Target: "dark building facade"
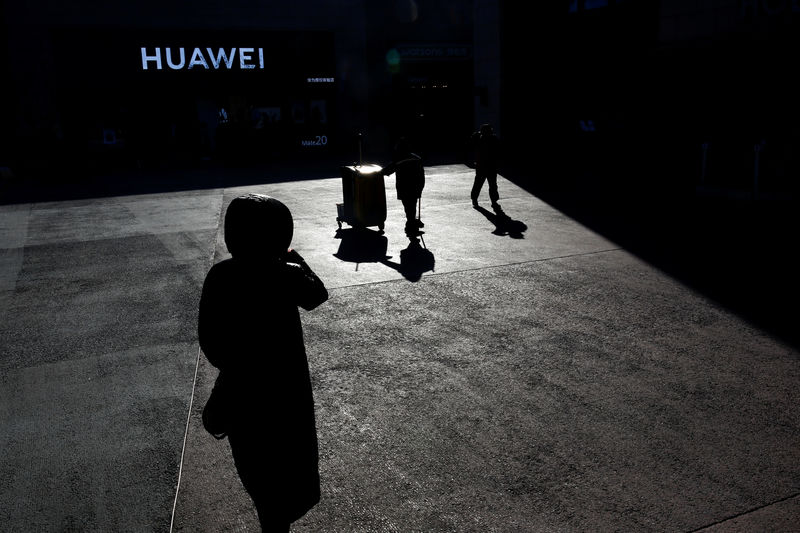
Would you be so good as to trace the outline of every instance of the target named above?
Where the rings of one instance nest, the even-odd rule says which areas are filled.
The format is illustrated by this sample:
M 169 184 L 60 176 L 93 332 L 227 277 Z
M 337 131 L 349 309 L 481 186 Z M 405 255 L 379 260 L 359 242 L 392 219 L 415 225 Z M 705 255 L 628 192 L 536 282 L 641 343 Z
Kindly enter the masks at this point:
M 797 144 L 797 99 L 792 96 L 792 58 L 797 57 L 800 13 L 797 2 L 790 0 L 574 0 L 556 3 L 532 13 L 529 7 L 507 1 L 502 3 L 503 126 L 508 142 L 516 143 L 515 153 L 526 153 L 546 166 L 568 169 L 571 174 L 591 173 L 605 183 L 665 190 L 693 191 L 697 185 L 763 193 L 792 194 L 796 187 L 798 170 L 794 154 Z M 525 80 L 531 73 L 534 87 Z
M 463 144 L 473 126 L 473 89 L 474 85 L 473 50 L 473 2 L 409 2 L 367 2 L 367 40 L 368 44 L 367 61 L 371 82 L 370 116 L 375 127 L 373 134 L 381 144 L 393 144 L 400 136 L 407 137 L 414 149 L 424 154 L 437 151 L 452 151 Z
M 55 49 L 55 78 L 58 88 L 54 102 L 67 134 L 86 142 L 86 148 L 95 154 L 119 148 L 138 160 L 162 158 L 167 154 L 190 159 L 209 157 L 218 152 L 228 159 L 246 162 L 266 155 L 310 149 L 326 150 L 336 115 L 334 36 L 332 31 L 191 30 L 76 28 L 60 28 L 50 33 Z M 75 58 L 91 58 L 85 62 Z
M 719 0 L 686 6 L 678 3 L 661 2 L 658 59 L 664 63 L 663 76 L 659 81 L 667 92 L 674 94 L 672 113 L 690 128 L 695 145 L 703 146 L 704 154 L 696 159 L 706 162 L 698 167 L 699 180 L 703 186 L 748 190 L 768 194 L 793 195 L 797 192 L 798 166 L 795 154 L 800 137 L 797 124 L 799 107 L 792 86 L 792 64 L 800 49 L 800 7 L 797 2 L 777 0 Z
M 357 136 L 361 133 L 366 153 L 384 154 L 400 135 L 408 137 L 417 150 L 428 153 L 457 151 L 476 125 L 475 10 L 478 3 L 497 6 L 495 2 L 436 0 L 369 2 L 361 0 L 304 0 L 293 2 L 212 1 L 158 3 L 154 1 L 109 3 L 44 1 L 3 3 L 6 120 L 2 126 L 5 150 L 0 165 L 43 172 L 66 165 L 77 168 L 213 161 L 250 164 L 278 157 L 312 157 L 317 154 L 345 154 L 352 159 L 358 152 Z M 495 40 L 487 53 L 495 57 L 499 51 Z
M 6 127 L 18 148 L 13 152 L 21 166 L 54 167 L 66 160 L 79 166 L 106 162 L 118 165 L 197 161 L 214 158 L 247 163 L 277 154 L 329 152 L 345 136 L 367 127 L 363 37 L 366 25 L 362 2 L 307 2 L 279 3 L 240 2 L 112 3 L 73 2 L 66 6 L 57 2 L 5 3 L 8 51 L 8 75 L 14 107 Z
M 0 166 L 46 171 L 60 166 L 135 165 L 212 160 L 250 164 L 273 158 L 339 154 L 352 160 L 358 152 L 358 133 L 363 134 L 364 154 L 385 155 L 399 136 L 406 136 L 423 155 L 447 154 L 458 160 L 469 160 L 464 142 L 480 123 L 491 122 L 502 137 L 506 154 L 540 170 L 537 180 L 594 173 L 621 184 L 640 181 L 644 172 L 651 186 L 749 188 L 782 193 L 796 189 L 797 100 L 793 93 L 792 65 L 798 51 L 800 8 L 796 0 L 577 0 L 537 3 L 502 0 L 302 0 L 295 2 L 113 2 L 4 1 L 0 10 L 4 113 Z

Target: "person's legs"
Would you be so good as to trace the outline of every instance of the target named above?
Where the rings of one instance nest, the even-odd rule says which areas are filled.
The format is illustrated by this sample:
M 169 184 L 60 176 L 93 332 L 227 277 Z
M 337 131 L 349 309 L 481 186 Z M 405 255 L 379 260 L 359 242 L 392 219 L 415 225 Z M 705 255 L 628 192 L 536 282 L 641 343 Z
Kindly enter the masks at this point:
M 416 216 L 415 212 L 416 206 L 416 198 L 406 198 L 401 200 L 403 205 L 406 218 L 406 222 L 405 227 L 406 233 L 410 235 L 416 232 L 418 227 L 416 223 Z
M 485 174 L 479 169 L 476 169 L 476 172 L 474 182 L 471 193 L 471 197 L 473 205 L 477 207 L 477 201 L 480 194 L 481 189 L 486 178 Z
M 419 206 L 414 208 L 418 210 L 419 216 L 415 221 L 417 227 L 422 228 L 425 226 L 421 219 L 421 197 L 417 197 L 415 200 L 415 205 L 417 201 L 418 203 L 419 201 Z
M 499 199 L 499 194 L 497 184 L 497 175 L 495 171 L 491 173 L 487 174 L 486 178 L 489 184 L 489 194 L 491 202 L 493 206 L 497 204 Z
M 286 510 L 286 503 L 280 500 L 281 491 L 270 485 L 273 481 L 266 474 L 270 469 L 268 462 L 271 458 L 264 450 L 262 440 L 247 432 L 232 432 L 228 437 L 235 465 L 243 486 L 251 497 L 258 517 L 262 533 L 285 533 L 290 531 L 291 520 L 282 515 Z
M 259 500 L 254 500 L 255 505 L 261 528 L 263 533 L 286 533 L 290 531 L 291 523 L 287 521 L 283 518 L 274 516 L 275 508 L 263 508 Z
M 407 223 L 408 222 L 415 220 L 416 216 L 416 198 L 411 198 L 409 199 L 403 199 L 402 202 L 404 209 Z

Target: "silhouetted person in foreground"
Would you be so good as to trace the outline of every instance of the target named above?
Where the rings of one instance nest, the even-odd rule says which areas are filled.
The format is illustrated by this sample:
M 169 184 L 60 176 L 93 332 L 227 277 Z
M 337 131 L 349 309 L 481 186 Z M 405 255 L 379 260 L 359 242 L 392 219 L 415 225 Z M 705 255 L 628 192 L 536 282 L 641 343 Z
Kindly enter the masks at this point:
M 387 176 L 396 172 L 396 187 L 398 199 L 403 203 L 406 219 L 405 232 L 410 238 L 420 234 L 420 228 L 424 227 L 424 223 L 416 217 L 416 205 L 421 196 L 425 183 L 424 167 L 420 156 L 412 152 L 406 140 L 401 138 L 396 145 L 393 151 L 393 162 L 382 169 L 382 173 Z
M 493 130 L 492 126 L 488 124 L 483 124 L 478 131 L 471 136 L 475 147 L 475 160 L 476 172 L 471 197 L 473 207 L 478 207 L 478 199 L 485 180 L 489 182 L 489 195 L 492 207 L 496 209 L 499 208 L 499 195 L 497 185 L 497 167 L 499 159 L 499 141 Z
M 298 306 L 310 311 L 328 299 L 326 287 L 297 252 L 288 248 L 293 234 L 293 221 L 289 209 L 281 202 L 268 196 L 251 194 L 235 198 L 229 205 L 224 222 L 225 242 L 232 257 L 213 266 L 205 279 L 199 310 L 199 341 L 208 361 L 220 370 L 215 389 L 224 397 L 227 433 L 236 467 L 244 487 L 253 499 L 263 531 L 289 531 L 290 524 L 301 517 L 320 500 L 317 440 L 313 397 Z

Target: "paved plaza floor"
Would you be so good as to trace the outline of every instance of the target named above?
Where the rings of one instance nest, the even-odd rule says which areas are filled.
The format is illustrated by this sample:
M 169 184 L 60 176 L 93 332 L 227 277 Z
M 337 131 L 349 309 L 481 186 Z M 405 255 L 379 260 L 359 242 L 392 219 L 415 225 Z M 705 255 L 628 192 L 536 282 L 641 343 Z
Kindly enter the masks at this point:
M 227 257 L 221 225 L 226 205 L 237 195 L 251 191 L 277 197 L 292 210 L 295 222 L 294 245 L 329 288 L 330 300 L 314 311 L 301 313 L 315 397 L 323 500 L 291 528 L 299 532 L 800 531 L 800 356 L 796 347 L 759 327 L 731 309 L 504 178 L 498 180 L 503 214 L 491 210 L 485 189 L 479 210 L 468 199 L 474 171 L 462 165 L 428 166 L 422 208 L 425 231 L 417 246 L 404 236 L 402 206 L 394 195 L 394 177 L 386 178 L 388 213 L 385 230 L 338 227 L 335 208 L 343 193 L 338 173 L 248 179 L 245 185 L 213 179 L 168 190 L 0 204 L 0 523 L 6 531 L 259 531 L 255 512 L 237 477 L 226 440 L 217 441 L 203 430 L 199 416 L 216 374 L 197 347 L 197 306 L 204 277 L 211 265 Z

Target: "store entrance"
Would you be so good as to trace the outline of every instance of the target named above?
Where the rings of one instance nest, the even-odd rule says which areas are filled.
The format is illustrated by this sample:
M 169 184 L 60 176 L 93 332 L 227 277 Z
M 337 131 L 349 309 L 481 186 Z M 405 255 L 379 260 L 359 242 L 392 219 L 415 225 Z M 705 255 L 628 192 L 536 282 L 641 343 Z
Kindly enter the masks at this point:
M 427 157 L 463 159 L 467 142 L 472 132 L 474 116 L 471 67 L 461 63 L 452 64 L 419 65 L 410 72 L 395 76 L 392 87 L 393 113 L 392 121 L 394 137 L 405 136 L 411 141 L 413 147 Z
M 53 34 L 59 52 L 56 56 L 59 86 L 58 101 L 63 129 L 78 163 L 83 158 L 88 166 L 149 166 L 206 164 L 210 162 L 234 165 L 263 164 L 275 159 L 326 153 L 333 145 L 335 117 L 332 112 L 336 100 L 332 34 L 325 32 L 265 32 L 189 31 L 135 30 L 116 32 L 101 30 L 80 33 L 64 30 Z M 258 52 L 259 68 L 239 68 L 235 61 L 230 68 L 203 67 L 165 68 L 177 61 L 176 50 L 189 50 L 185 42 L 196 45 L 194 56 L 205 50 L 232 50 L 231 44 L 246 41 Z M 93 64 L 74 62 L 73 57 L 88 57 L 98 41 L 106 43 L 95 63 L 106 66 L 100 70 Z M 157 59 L 148 59 L 147 68 L 143 67 L 145 56 L 164 59 L 159 69 Z

